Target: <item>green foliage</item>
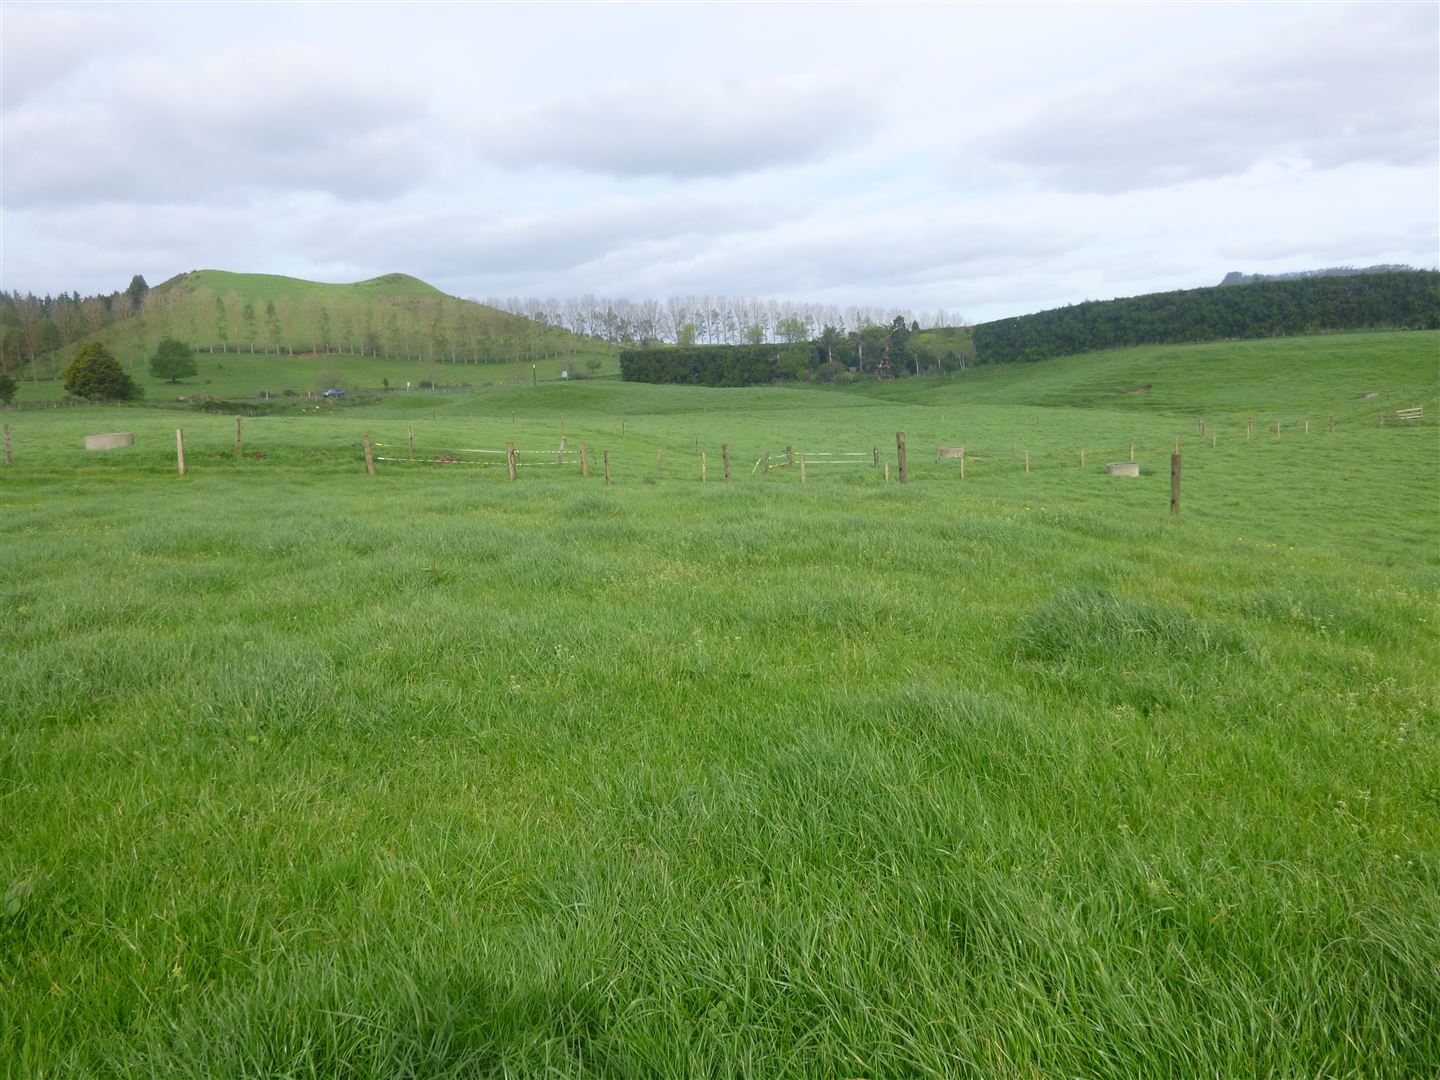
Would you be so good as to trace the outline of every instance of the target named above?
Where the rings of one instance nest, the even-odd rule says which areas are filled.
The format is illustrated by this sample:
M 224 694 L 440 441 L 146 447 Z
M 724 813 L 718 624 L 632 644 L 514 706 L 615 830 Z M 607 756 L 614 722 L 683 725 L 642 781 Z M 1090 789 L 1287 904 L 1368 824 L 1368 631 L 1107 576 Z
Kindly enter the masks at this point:
M 102 342 L 92 340 L 81 345 L 63 374 L 63 387 L 68 394 L 97 401 L 116 400 L 131 400 L 141 396 L 141 390 L 131 379 L 111 352 Z
M 789 377 L 808 366 L 814 350 L 808 345 L 744 345 L 740 346 L 696 346 L 652 349 L 622 350 L 620 355 L 621 375 L 626 381 L 722 387 L 733 387 L 770 384 L 783 374 Z
M 1339 330 L 1391 328 L 1440 329 L 1440 271 L 1406 271 L 1349 276 L 1328 276 L 1160 293 L 1107 301 L 1094 301 L 974 326 L 973 335 L 978 363 L 987 364 L 1038 360 L 1121 346 L 1270 337 Z
M 179 379 L 197 375 L 196 361 L 193 350 L 185 343 L 175 338 L 166 337 L 161 339 L 149 361 L 149 371 L 152 376 L 175 384 Z
M 139 309 L 150 289 L 142 274 L 135 274 L 125 291 L 133 309 Z
M 18 384 L 16 380 L 6 372 L 0 371 L 0 404 L 10 404 L 18 388 Z

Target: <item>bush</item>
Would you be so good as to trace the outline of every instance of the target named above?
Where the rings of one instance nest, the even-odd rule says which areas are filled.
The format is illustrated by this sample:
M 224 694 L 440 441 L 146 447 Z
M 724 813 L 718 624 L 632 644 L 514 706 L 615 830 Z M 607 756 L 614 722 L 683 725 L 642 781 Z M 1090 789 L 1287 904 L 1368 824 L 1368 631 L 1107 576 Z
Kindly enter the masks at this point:
M 102 342 L 90 341 L 80 345 L 63 375 L 63 385 L 66 392 L 74 396 L 96 401 L 109 400 L 133 400 L 142 396 L 142 391 L 125 372 L 116 358 Z
M 813 350 L 809 344 L 796 345 L 696 346 L 659 349 L 623 350 L 620 354 L 621 375 L 625 381 L 732 387 L 769 384 L 778 377 L 782 358 L 789 360 L 792 354 L 800 356 L 799 366 L 807 366 Z M 796 365 L 792 362 L 787 370 L 793 370 Z
M 149 370 L 152 376 L 165 379 L 171 383 L 176 383 L 179 379 L 197 374 L 197 367 L 193 351 L 186 343 L 173 338 L 161 338 L 149 362 Z
M 0 404 L 6 405 L 10 404 L 18 388 L 18 382 L 6 372 L 0 372 Z

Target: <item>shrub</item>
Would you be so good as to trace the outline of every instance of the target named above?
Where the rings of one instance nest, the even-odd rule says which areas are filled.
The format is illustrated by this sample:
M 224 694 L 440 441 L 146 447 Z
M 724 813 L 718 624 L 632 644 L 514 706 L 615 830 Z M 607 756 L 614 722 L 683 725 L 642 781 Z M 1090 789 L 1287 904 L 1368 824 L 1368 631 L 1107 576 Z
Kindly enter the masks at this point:
M 149 362 L 149 370 L 152 376 L 165 379 L 173 384 L 182 378 L 195 375 L 198 371 L 193 351 L 186 343 L 173 338 L 166 337 L 161 339 Z
M 110 350 L 102 342 L 90 341 L 81 345 L 63 374 L 63 388 L 71 395 L 97 401 L 106 400 L 133 400 L 143 395 L 141 389 L 133 382 Z

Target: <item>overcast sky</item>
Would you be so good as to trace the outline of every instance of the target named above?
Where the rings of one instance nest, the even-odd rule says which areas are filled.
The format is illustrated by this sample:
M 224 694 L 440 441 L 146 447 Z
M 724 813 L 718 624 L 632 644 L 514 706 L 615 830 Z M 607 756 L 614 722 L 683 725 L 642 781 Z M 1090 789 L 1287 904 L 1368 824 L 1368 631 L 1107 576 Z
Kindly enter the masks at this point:
M 977 321 L 1090 299 L 1216 284 L 1227 271 L 1274 272 L 1343 264 L 1440 264 L 1440 6 L 1435 3 L 1114 5 L 534 4 L 52 4 L 3 2 L 3 289 L 99 293 L 204 267 L 346 282 L 403 270 L 461 297 L 734 295 L 950 310 Z

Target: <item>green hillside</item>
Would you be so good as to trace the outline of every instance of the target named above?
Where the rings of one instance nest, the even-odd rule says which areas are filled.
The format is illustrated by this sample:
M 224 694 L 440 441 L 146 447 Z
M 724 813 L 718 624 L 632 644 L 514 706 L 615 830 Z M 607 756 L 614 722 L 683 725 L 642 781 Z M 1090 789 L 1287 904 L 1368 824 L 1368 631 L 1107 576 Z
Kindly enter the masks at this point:
M 1440 333 L 1404 331 L 1321 335 L 1174 346 L 1144 346 L 1102 351 L 1036 362 L 1018 369 L 1008 364 L 970 368 L 956 376 L 865 383 L 857 389 L 867 397 L 943 404 L 1057 406 L 1107 410 L 1130 415 L 1152 415 L 1158 412 L 1187 417 L 1223 414 L 1372 414 L 1380 409 L 1433 401 L 1440 364 Z
M 425 300 L 454 299 L 424 281 L 407 274 L 393 273 L 364 281 L 347 284 L 325 283 L 278 275 L 245 274 L 219 270 L 195 270 L 172 278 L 155 287 L 151 293 L 162 295 L 175 289 L 195 292 L 206 289 L 220 295 L 233 291 L 249 299 L 278 301 L 287 297 L 318 297 L 338 301 L 359 296 L 372 301 Z
M 330 284 L 274 275 L 197 270 L 169 279 L 146 293 L 137 313 L 78 339 L 43 358 L 38 371 L 26 371 L 28 397 L 62 397 L 58 378 L 76 348 L 86 340 L 101 339 L 132 372 L 139 375 L 161 337 L 176 337 L 206 356 L 318 356 L 344 371 L 347 356 L 408 364 L 407 380 L 415 378 L 414 365 L 483 365 L 553 361 L 582 362 L 614 355 L 611 346 L 487 306 L 450 296 L 415 277 L 397 273 L 349 284 Z M 277 379 L 257 370 L 240 394 L 254 393 Z M 483 376 L 437 378 L 445 382 L 485 381 Z

